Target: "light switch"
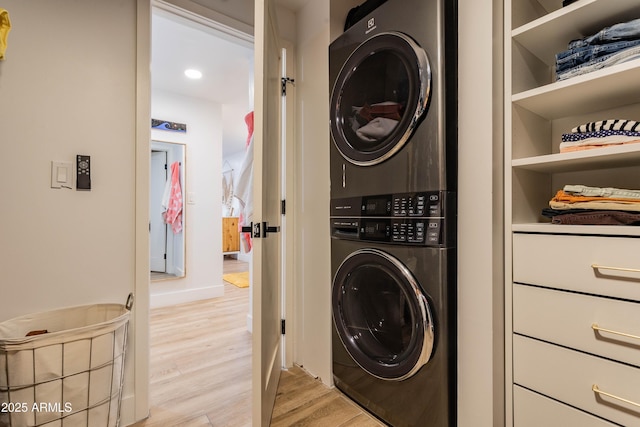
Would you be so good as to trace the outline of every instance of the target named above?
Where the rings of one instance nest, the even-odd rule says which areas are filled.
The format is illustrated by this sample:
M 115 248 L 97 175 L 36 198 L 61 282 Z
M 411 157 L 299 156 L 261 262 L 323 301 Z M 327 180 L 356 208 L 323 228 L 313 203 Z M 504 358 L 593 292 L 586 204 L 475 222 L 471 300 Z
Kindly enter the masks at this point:
M 70 162 L 57 162 L 51 161 L 51 188 L 64 188 L 73 189 L 72 182 L 71 182 L 73 174 L 73 164 Z
M 57 170 L 57 182 L 60 183 L 65 183 L 67 182 L 68 172 L 67 168 L 62 166 L 56 166 Z
M 195 192 L 188 192 L 187 195 L 187 204 L 188 204 L 192 205 L 196 203 L 196 196 Z

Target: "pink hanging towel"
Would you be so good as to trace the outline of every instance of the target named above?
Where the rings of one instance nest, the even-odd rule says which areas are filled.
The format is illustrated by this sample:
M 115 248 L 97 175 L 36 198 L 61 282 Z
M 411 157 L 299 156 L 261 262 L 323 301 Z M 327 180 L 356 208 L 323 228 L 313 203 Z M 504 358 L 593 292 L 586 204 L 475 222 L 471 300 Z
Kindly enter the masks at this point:
M 182 194 L 180 182 L 180 165 L 178 161 L 171 164 L 171 186 L 168 207 L 165 213 L 165 222 L 171 225 L 173 233 L 178 235 L 182 230 Z

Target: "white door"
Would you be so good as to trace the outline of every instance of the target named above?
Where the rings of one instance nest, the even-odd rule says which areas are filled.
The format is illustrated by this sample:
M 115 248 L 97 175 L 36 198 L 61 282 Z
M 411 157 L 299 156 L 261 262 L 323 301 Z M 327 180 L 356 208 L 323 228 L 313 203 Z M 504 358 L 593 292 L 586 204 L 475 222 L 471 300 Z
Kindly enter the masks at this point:
M 166 252 L 167 228 L 162 216 L 162 201 L 165 185 L 167 178 L 167 153 L 163 151 L 151 151 L 151 158 L 150 195 L 150 223 L 149 227 L 150 235 L 150 270 L 156 272 L 166 272 Z
M 262 237 L 254 240 L 253 269 L 253 426 L 269 426 L 281 369 L 280 296 L 282 275 L 281 262 L 281 232 L 265 232 L 265 226 L 279 229 L 281 225 L 281 91 L 280 45 L 275 17 L 274 0 L 257 0 L 255 4 L 255 113 L 254 148 L 254 223 L 260 221 Z

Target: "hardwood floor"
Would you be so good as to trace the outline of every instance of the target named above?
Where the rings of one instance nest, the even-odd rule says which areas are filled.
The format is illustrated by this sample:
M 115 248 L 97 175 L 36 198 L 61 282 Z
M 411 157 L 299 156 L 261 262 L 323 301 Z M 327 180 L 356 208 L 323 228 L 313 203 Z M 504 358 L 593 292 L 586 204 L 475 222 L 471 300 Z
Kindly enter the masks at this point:
M 150 314 L 150 418 L 133 425 L 136 427 L 189 427 L 212 426 L 244 427 L 251 425 L 251 334 L 246 330 L 247 315 L 249 308 L 249 288 L 238 288 L 225 282 L 225 297 L 153 309 Z M 336 390 L 327 387 L 298 366 L 282 372 L 271 426 L 292 426 L 297 425 L 331 427 L 381 426 L 381 424 L 367 414 Z M 224 273 L 247 271 L 247 264 L 231 259 L 224 259 Z
M 375 427 L 384 426 L 337 390 L 328 387 L 298 367 L 294 366 L 288 370 L 282 371 L 271 422 L 271 427 L 304 426 L 331 427 Z

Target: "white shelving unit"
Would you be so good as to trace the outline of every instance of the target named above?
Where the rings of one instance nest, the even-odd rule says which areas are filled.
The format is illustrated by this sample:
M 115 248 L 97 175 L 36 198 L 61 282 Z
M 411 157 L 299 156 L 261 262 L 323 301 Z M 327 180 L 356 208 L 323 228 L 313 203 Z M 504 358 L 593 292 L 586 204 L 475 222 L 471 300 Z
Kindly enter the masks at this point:
M 560 136 L 575 126 L 592 121 L 617 118 L 640 120 L 640 59 L 562 81 L 555 81 L 555 54 L 566 49 L 569 41 L 589 36 L 608 26 L 640 17 L 640 0 L 581 0 L 562 8 L 562 0 L 505 0 L 505 188 L 506 366 L 507 426 L 576 425 L 587 426 L 640 425 L 640 407 L 592 390 L 604 390 L 609 394 L 640 404 L 640 386 L 630 384 L 640 377 L 640 337 L 640 322 L 640 227 L 622 226 L 576 226 L 552 224 L 540 214 L 553 195 L 566 184 L 581 184 L 601 187 L 640 188 L 640 143 L 567 153 L 559 153 Z M 561 319 L 583 316 L 582 322 L 562 322 L 553 325 L 539 320 L 546 315 L 545 310 Z M 608 319 L 624 336 L 590 329 L 593 323 L 607 323 Z M 539 305 L 537 319 L 522 308 L 534 303 Z M 615 316 L 618 309 L 634 315 L 625 320 Z M 580 335 L 584 342 L 574 342 L 566 337 Z M 557 358 L 566 365 L 554 364 L 550 358 Z M 629 359 L 626 351 L 633 348 Z

